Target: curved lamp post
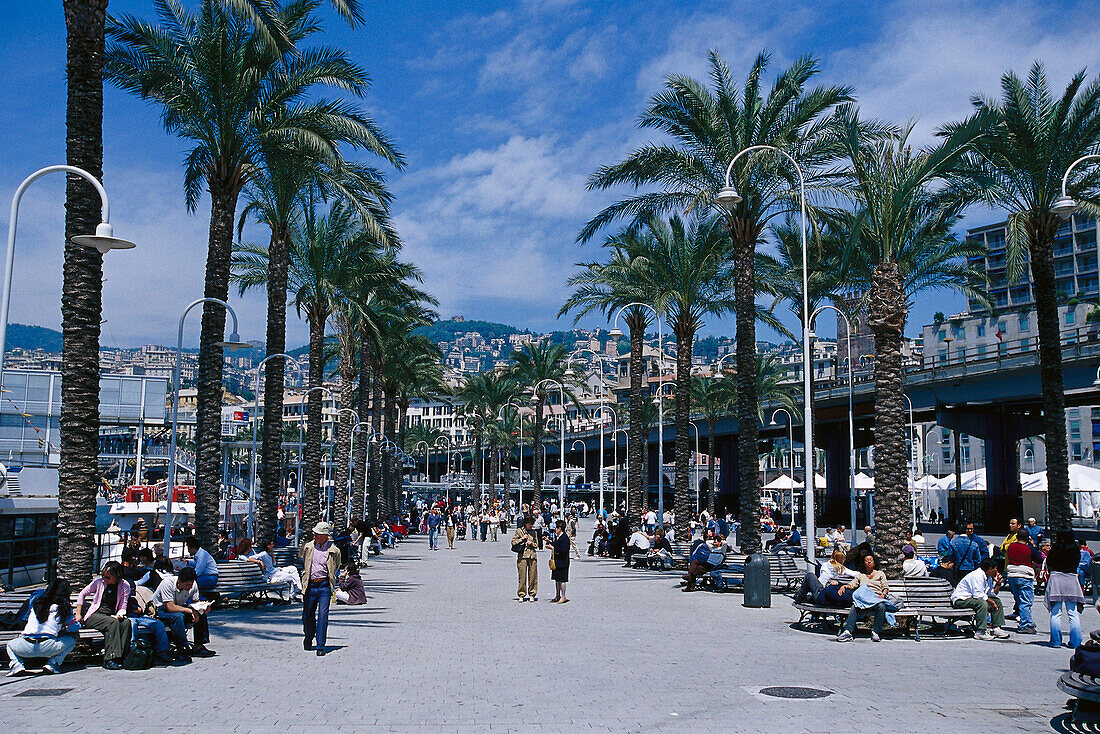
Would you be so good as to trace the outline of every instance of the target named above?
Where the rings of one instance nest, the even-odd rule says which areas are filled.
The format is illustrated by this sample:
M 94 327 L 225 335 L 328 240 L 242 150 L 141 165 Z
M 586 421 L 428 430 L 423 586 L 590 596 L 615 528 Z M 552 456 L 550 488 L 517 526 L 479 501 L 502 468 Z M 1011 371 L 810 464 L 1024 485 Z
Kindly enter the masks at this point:
M 803 333 L 804 406 L 804 446 L 806 473 L 806 540 L 808 549 L 815 535 L 812 395 L 812 369 L 810 315 L 808 292 L 808 254 L 806 234 L 807 220 L 804 176 L 800 166 L 790 154 L 780 148 L 769 145 L 755 145 L 746 148 L 737 153 L 727 166 L 725 174 L 725 186 L 716 194 L 715 203 L 724 211 L 730 213 L 743 200 L 731 183 L 731 174 L 736 161 L 747 153 L 765 150 L 779 154 L 790 162 L 798 176 L 801 219 L 801 238 L 803 261 L 802 319 Z
M 562 410 L 562 415 L 560 419 L 560 468 L 561 476 L 559 484 L 559 510 L 564 513 L 566 496 L 565 485 L 566 468 L 565 465 L 565 434 L 566 430 L 565 413 L 566 412 L 564 387 L 561 382 L 550 378 L 546 378 L 536 383 L 532 388 L 533 396 L 544 383 L 548 383 L 557 387 L 559 392 Z
M 254 511 L 256 496 L 257 452 L 256 437 L 260 423 L 259 418 L 259 381 L 261 368 L 269 361 L 278 358 L 297 363 L 296 359 L 289 354 L 277 353 L 266 357 L 256 366 L 254 380 L 254 407 L 253 416 L 254 424 L 252 432 L 250 466 L 248 532 L 249 537 L 254 537 Z
M 520 406 L 510 401 L 502 406 L 498 412 L 498 420 L 502 420 L 504 410 L 510 406 L 516 411 L 516 416 L 519 429 L 518 459 L 519 470 L 518 474 L 517 507 L 522 509 L 522 499 L 523 479 L 522 475 L 523 463 L 523 435 L 522 416 L 520 412 Z M 505 469 L 510 473 L 510 465 Z M 508 497 L 505 501 L 509 501 Z
M 574 357 L 587 352 L 592 355 L 599 366 L 600 409 L 602 410 L 605 406 L 606 386 L 604 382 L 603 361 L 610 358 L 600 354 L 589 348 L 581 348 L 574 351 L 567 360 L 567 365 L 572 361 Z M 599 509 L 602 513 L 604 506 L 604 423 L 601 418 L 600 425 L 599 475 Z M 567 366 L 564 377 L 573 377 L 572 368 Z
M 95 234 L 73 236 L 72 242 L 81 246 L 92 247 L 103 253 L 113 249 L 129 249 L 135 247 L 134 243 L 114 237 L 112 228 L 109 222 L 109 201 L 104 187 L 96 177 L 82 169 L 67 165 L 52 165 L 37 170 L 22 181 L 14 193 L 10 211 L 3 290 L 0 294 L 0 385 L 2 380 L 13 271 L 19 205 L 23 195 L 30 184 L 45 175 L 55 172 L 71 173 L 84 178 L 93 185 L 101 198 L 101 223 L 97 225 Z
M 649 304 L 640 302 L 633 302 L 620 307 L 615 315 L 613 327 L 608 334 L 610 338 L 617 339 L 622 337 L 623 333 L 618 326 L 619 318 L 623 310 L 632 307 L 643 307 L 653 312 L 658 327 L 658 377 L 663 375 L 662 363 L 664 358 L 663 347 L 663 330 L 661 318 L 655 307 Z M 663 449 L 664 424 L 663 419 L 663 400 L 658 403 L 659 417 L 658 415 L 659 431 L 658 439 L 659 447 L 658 476 L 658 524 L 663 529 L 664 486 L 663 467 L 664 460 Z M 645 503 L 648 503 L 648 486 L 642 489 L 645 499 Z M 646 436 L 642 440 L 649 440 Z
M 625 440 L 625 450 L 627 457 L 629 457 L 629 433 L 626 428 L 617 428 L 613 434 L 612 441 L 616 448 L 616 468 L 617 466 L 617 433 L 623 433 Z M 616 477 L 616 486 L 613 492 L 613 497 L 614 509 L 618 510 L 617 497 L 617 486 L 619 483 L 618 477 Z M 627 458 L 625 470 L 626 476 L 626 484 L 629 485 L 629 459 Z
M 331 400 L 336 403 L 334 394 L 327 388 L 323 386 L 317 386 L 307 390 L 302 396 L 299 425 L 298 458 L 297 495 L 297 504 L 295 528 L 295 545 L 299 545 L 300 535 L 300 512 L 302 504 L 302 489 L 304 468 L 303 439 L 304 426 L 307 413 L 308 398 L 314 392 L 327 393 Z
M 224 301 L 214 298 L 200 298 L 189 304 L 179 318 L 176 362 L 173 375 L 173 402 L 167 483 L 166 517 L 163 544 L 164 557 L 170 557 L 170 540 L 173 496 L 175 484 L 176 455 L 179 397 L 181 386 L 181 369 L 183 336 L 185 320 L 189 312 L 200 304 L 211 303 L 222 306 L 230 314 L 233 324 L 233 330 L 228 340 L 215 344 L 233 351 L 252 346 L 241 341 L 237 333 L 238 320 L 234 310 Z
M 793 436 L 793 416 L 789 410 L 783 407 L 779 407 L 772 411 L 769 426 L 779 426 L 775 419 L 776 415 L 781 412 L 785 414 L 787 418 L 788 431 L 789 451 L 791 466 L 790 465 L 791 472 L 790 477 L 792 484 L 791 492 L 792 494 L 792 504 L 791 508 L 792 514 L 792 524 L 793 522 L 794 502 L 793 504 L 794 490 L 793 486 L 794 478 L 794 470 L 793 459 L 794 455 Z
M 848 390 L 848 416 L 850 485 L 849 489 L 850 509 L 850 520 L 852 524 L 853 542 L 855 537 L 857 517 L 857 503 L 855 483 L 856 468 L 854 438 L 854 380 L 851 343 L 853 334 L 850 320 L 847 315 L 835 306 L 829 304 L 825 304 L 815 309 L 810 319 L 810 336 L 813 336 L 813 325 L 818 314 L 825 310 L 832 310 L 844 321 L 847 332 Z M 912 431 L 912 412 L 910 408 L 910 431 Z

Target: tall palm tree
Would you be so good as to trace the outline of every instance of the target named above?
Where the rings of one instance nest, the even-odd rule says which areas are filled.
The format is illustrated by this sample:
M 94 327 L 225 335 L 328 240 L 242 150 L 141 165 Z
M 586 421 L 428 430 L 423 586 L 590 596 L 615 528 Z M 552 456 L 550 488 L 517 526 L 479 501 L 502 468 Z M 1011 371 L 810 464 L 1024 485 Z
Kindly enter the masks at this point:
M 904 541 L 909 524 L 906 445 L 901 343 L 911 299 L 921 290 L 952 289 L 974 294 L 980 276 L 969 267 L 966 257 L 977 253 L 975 246 L 959 239 L 952 231 L 959 219 L 962 204 L 944 196 L 940 189 L 957 183 L 955 172 L 967 149 L 982 132 L 984 121 L 977 119 L 958 127 L 937 146 L 914 150 L 909 143 L 910 128 L 870 142 L 862 131 L 857 109 L 846 107 L 840 111 L 838 137 L 851 166 L 846 176 L 855 210 L 843 212 L 853 246 L 846 282 L 866 291 L 868 323 L 874 335 L 876 388 L 875 392 L 876 544 L 889 569 L 898 567 L 895 550 Z
M 711 209 L 729 163 L 741 150 L 754 145 L 772 145 L 785 151 L 802 164 L 813 185 L 815 172 L 836 157 L 829 133 L 832 124 L 826 116 L 835 106 L 851 100 L 851 88 L 836 86 L 806 87 L 819 70 L 819 63 L 810 56 L 801 58 L 778 76 L 767 94 L 761 88 L 761 78 L 766 72 L 770 55 L 761 52 L 752 66 L 743 87 L 734 84 L 729 69 L 715 50 L 709 53 L 711 89 L 698 80 L 678 75 L 671 76 L 639 119 L 638 126 L 663 132 L 673 142 L 647 145 L 635 150 L 621 163 L 600 168 L 589 180 L 590 189 L 604 189 L 624 184 L 636 187 L 657 186 L 659 190 L 642 192 L 608 206 L 587 224 L 578 237 L 583 242 L 614 220 L 648 214 Z M 732 176 L 743 199 L 731 212 L 720 212 L 733 245 L 737 359 L 745 369 L 738 373 L 739 457 L 743 551 L 759 551 L 760 492 L 757 459 L 759 428 L 753 419 L 757 399 L 754 393 L 756 304 L 755 249 L 771 216 L 798 206 L 796 177 L 785 161 L 772 155 L 743 157 Z
M 341 286 L 348 271 L 376 255 L 374 242 L 360 226 L 352 208 L 338 201 L 320 218 L 307 209 L 290 230 L 288 288 L 294 295 L 294 304 L 299 315 L 304 314 L 309 325 L 309 388 L 321 386 L 324 375 L 324 342 L 326 325 L 341 294 Z M 320 490 L 322 401 L 319 391 L 310 392 L 308 406 L 308 431 L 303 472 L 302 527 L 311 527 L 320 517 L 319 494 Z M 234 279 L 243 290 L 266 283 L 270 259 L 264 246 L 244 245 L 233 257 Z
M 422 398 L 447 392 L 448 387 L 444 379 L 441 353 L 437 345 L 424 334 L 409 334 L 395 360 L 391 360 L 391 372 L 394 378 L 397 414 L 397 432 L 396 443 L 403 448 L 407 442 L 408 412 L 413 399 Z
M 489 444 L 490 454 L 494 453 L 497 441 L 494 433 L 500 411 L 518 396 L 519 387 L 514 377 L 493 372 L 485 372 L 474 375 L 468 375 L 455 393 L 455 397 L 461 403 L 457 411 L 471 428 L 474 438 L 474 451 L 473 458 L 475 470 L 473 492 L 475 496 L 481 496 L 480 487 L 481 478 L 479 469 L 484 445 Z
M 290 45 L 272 45 L 266 31 L 217 0 L 203 0 L 195 13 L 172 2 L 163 0 L 156 5 L 159 25 L 152 25 L 129 15 L 108 23 L 105 73 L 116 86 L 161 107 L 165 130 L 193 144 L 185 163 L 185 193 L 189 212 L 196 209 L 204 186 L 210 195 L 211 205 L 204 296 L 225 300 L 228 294 L 234 222 L 240 192 L 260 168 L 261 145 L 275 140 L 307 148 L 317 143 L 318 126 L 317 109 L 304 99 L 318 86 L 332 85 L 342 91 L 357 92 L 344 86 L 342 77 L 331 77 L 330 56 L 299 50 Z M 226 315 L 223 308 L 207 303 L 203 309 L 200 343 L 197 415 L 196 524 L 200 543 L 213 547 L 217 527 L 220 480 L 220 419 L 223 360 L 218 344 L 223 338 Z M 308 36 L 316 27 L 312 14 L 316 2 L 300 2 L 270 7 L 276 21 L 291 39 Z
M 621 309 L 629 332 L 630 356 L 629 377 L 630 381 L 628 414 L 625 418 L 628 426 L 628 463 L 627 517 L 640 518 L 646 499 L 642 422 L 641 410 L 647 401 L 644 349 L 646 328 L 652 323 L 652 312 L 643 306 L 631 306 L 632 303 L 648 303 L 653 295 L 646 280 L 639 275 L 637 261 L 641 236 L 635 227 L 628 227 L 605 240 L 604 247 L 608 252 L 606 262 L 590 262 L 578 263 L 580 271 L 569 278 L 568 285 L 574 290 L 559 312 L 559 317 L 571 311 L 575 312 L 574 323 L 595 310 L 603 312 L 609 319 Z
M 942 133 L 948 136 L 982 118 L 988 123 L 986 133 L 975 142 L 975 153 L 967 158 L 966 180 L 955 190 L 968 199 L 979 199 L 988 205 L 1009 211 L 1005 240 L 1009 257 L 1009 283 L 1023 274 L 1029 259 L 1038 327 L 1044 427 L 1046 437 L 1049 519 L 1052 529 L 1071 529 L 1064 388 L 1057 293 L 1053 256 L 1054 238 L 1062 223 L 1050 208 L 1061 192 L 1061 179 L 1071 163 L 1084 154 L 1095 153 L 1100 145 L 1100 77 L 1087 84 L 1085 70 L 1075 74 L 1059 97 L 1054 98 L 1043 65 L 1036 61 L 1025 81 L 1011 71 L 1001 76 L 1002 97 L 997 101 L 974 96 L 975 115 L 970 120 L 945 127 Z M 1094 165 L 1077 168 L 1068 189 L 1093 218 L 1100 213 L 1100 170 Z
M 690 392 L 693 407 L 700 412 L 708 427 L 708 485 L 710 492 L 708 503 L 709 512 L 713 515 L 716 510 L 716 469 L 715 436 L 717 421 L 733 409 L 736 402 L 736 390 L 734 380 L 725 379 L 725 374 L 711 377 L 695 376 L 691 377 Z
M 511 375 L 524 390 L 529 390 L 539 385 L 533 392 L 534 414 L 532 435 L 534 486 L 531 502 L 532 511 L 536 512 L 542 501 L 541 495 L 545 470 L 545 448 L 543 444 L 545 425 L 544 408 L 558 391 L 556 387 L 541 383 L 545 380 L 554 380 L 563 385 L 566 400 L 576 400 L 565 375 L 567 351 L 564 344 L 549 345 L 528 343 L 513 353 Z M 561 465 L 564 470 L 564 455 L 561 459 Z
M 727 287 L 731 279 L 730 241 L 722 222 L 716 217 L 690 219 L 687 223 L 677 214 L 665 220 L 653 214 L 643 218 L 644 236 L 636 240 L 636 261 L 647 290 L 652 293 L 655 307 L 666 317 L 676 341 L 675 414 L 675 511 L 678 518 L 689 518 L 696 503 L 690 485 L 691 443 L 689 437 L 692 353 L 695 336 L 707 315 L 720 315 L 734 306 Z
M 96 498 L 100 477 L 98 469 L 99 397 L 99 346 L 101 309 L 102 256 L 97 250 L 72 244 L 72 236 L 93 232 L 100 219 L 100 200 L 94 189 L 83 178 L 67 177 L 62 306 L 63 351 L 61 372 L 62 386 L 62 407 L 60 415 L 61 446 L 59 472 L 58 575 L 74 584 L 85 584 L 92 574 Z M 67 35 L 66 162 L 102 179 L 103 55 L 106 0 L 64 0 L 63 4 Z

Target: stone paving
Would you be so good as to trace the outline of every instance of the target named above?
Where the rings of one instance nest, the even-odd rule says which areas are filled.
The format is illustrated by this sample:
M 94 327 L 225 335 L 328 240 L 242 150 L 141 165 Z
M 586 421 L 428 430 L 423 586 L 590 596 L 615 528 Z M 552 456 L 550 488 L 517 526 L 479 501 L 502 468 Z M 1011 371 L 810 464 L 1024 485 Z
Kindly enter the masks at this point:
M 329 644 L 336 649 L 323 659 L 301 649 L 300 605 L 214 613 L 211 633 L 218 656 L 186 666 L 111 673 L 93 665 L 77 666 L 60 676 L 0 680 L 0 720 L 26 731 L 78 730 L 299 731 L 518 731 L 864 732 L 1045 731 L 1061 726 L 1065 696 L 1055 689 L 1057 675 L 1066 669 L 1071 651 L 1045 648 L 1046 613 L 1037 614 L 1042 635 L 997 642 L 934 638 L 837 644 L 832 635 L 792 630 L 796 616 L 787 597 L 774 595 L 772 609 L 744 609 L 741 593 L 680 593 L 675 574 L 628 570 L 613 560 L 584 558 L 572 563 L 568 606 L 544 603 L 553 593 L 544 553 L 540 559 L 540 601 L 536 604 L 517 604 L 515 564 L 504 536 L 497 543 L 456 541 L 455 551 L 428 552 L 426 539 L 415 537 L 363 569 L 370 603 L 366 608 L 333 607 Z M 760 689 L 773 686 L 814 688 L 832 693 L 821 699 L 792 700 L 762 695 Z M 1091 607 L 1082 620 L 1086 630 L 1100 626 Z M 34 696 L 44 689 L 67 689 L 59 696 Z

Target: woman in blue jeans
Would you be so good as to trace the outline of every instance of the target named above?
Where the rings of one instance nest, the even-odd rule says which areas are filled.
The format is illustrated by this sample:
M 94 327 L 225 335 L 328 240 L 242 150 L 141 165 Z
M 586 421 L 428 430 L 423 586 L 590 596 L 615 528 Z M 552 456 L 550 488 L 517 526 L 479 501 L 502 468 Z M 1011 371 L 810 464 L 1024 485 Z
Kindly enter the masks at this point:
M 71 592 L 69 584 L 61 579 L 54 579 L 33 602 L 29 611 L 27 623 L 21 636 L 9 641 L 7 651 L 11 659 L 8 676 L 12 677 L 26 674 L 26 662 L 31 659 L 48 659 L 41 670 L 46 674 L 58 674 L 65 658 L 76 644 L 76 637 L 65 633 L 67 628 L 76 621 L 70 602 Z
M 1077 567 L 1080 560 L 1080 546 L 1074 539 L 1070 531 L 1058 531 L 1047 559 L 1047 567 L 1050 573 L 1046 591 L 1046 603 L 1050 613 L 1050 646 L 1062 646 L 1062 615 L 1063 609 L 1069 618 L 1070 633 L 1069 647 L 1076 648 L 1082 643 L 1082 635 L 1078 605 L 1085 602 L 1083 591 L 1077 573 Z

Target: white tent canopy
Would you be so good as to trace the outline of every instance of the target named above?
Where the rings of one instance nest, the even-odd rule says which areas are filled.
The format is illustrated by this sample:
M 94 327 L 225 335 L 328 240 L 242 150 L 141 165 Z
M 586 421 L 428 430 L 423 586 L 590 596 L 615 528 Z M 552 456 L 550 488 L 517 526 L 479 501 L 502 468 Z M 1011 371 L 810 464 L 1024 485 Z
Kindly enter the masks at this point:
M 1069 476 L 1071 501 L 1076 509 L 1076 515 L 1080 517 L 1094 517 L 1100 510 L 1100 470 L 1080 464 L 1069 464 Z M 1024 492 L 1040 492 L 1045 493 L 1047 489 L 1047 480 L 1046 471 L 1033 474 L 1021 474 L 1021 483 Z
M 874 479 L 865 473 L 864 472 L 860 472 L 855 475 L 855 489 L 874 489 L 875 485 Z
M 804 486 L 802 483 L 792 479 L 789 475 L 782 474 L 764 486 L 763 489 L 770 490 L 779 490 L 788 491 L 794 489 L 800 489 Z

